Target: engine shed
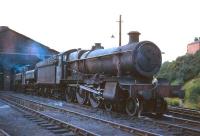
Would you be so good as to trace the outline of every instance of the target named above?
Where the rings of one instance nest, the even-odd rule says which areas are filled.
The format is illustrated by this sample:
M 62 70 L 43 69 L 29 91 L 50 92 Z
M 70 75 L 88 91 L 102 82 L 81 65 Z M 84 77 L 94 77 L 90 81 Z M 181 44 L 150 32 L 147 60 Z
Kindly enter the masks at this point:
M 30 68 L 34 68 L 36 63 L 49 57 L 58 53 L 57 51 L 46 46 L 30 38 L 11 29 L 5 26 L 0 26 L 0 90 L 4 90 L 4 91 L 8 90 L 12 90 L 13 86 L 13 75 L 18 71 L 20 71 L 23 66 L 26 66 Z

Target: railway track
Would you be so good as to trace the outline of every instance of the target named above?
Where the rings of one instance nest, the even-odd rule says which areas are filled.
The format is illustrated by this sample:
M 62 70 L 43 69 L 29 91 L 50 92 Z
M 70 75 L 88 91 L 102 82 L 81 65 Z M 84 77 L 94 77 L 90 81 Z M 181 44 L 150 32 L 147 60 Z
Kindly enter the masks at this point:
M 60 125 L 55 128 L 59 127 L 60 128 L 62 129 L 57 131 L 60 132 L 68 132 L 69 130 L 76 134 L 81 135 L 114 135 L 112 134 L 118 135 L 137 135 L 154 136 L 158 136 L 159 134 L 154 133 L 143 130 L 136 128 L 131 127 L 105 120 L 97 119 L 99 118 L 92 117 L 78 113 L 70 111 L 68 111 L 65 109 L 58 108 L 51 106 L 28 100 L 27 100 L 17 97 L 12 96 L 4 95 L 2 99 L 11 104 L 21 108 L 22 109 L 31 113 L 25 116 L 29 118 L 33 118 L 33 120 L 37 120 L 41 124 L 49 126 L 49 122 L 54 123 L 54 125 Z M 105 129 L 103 133 L 105 134 L 98 134 L 98 132 L 94 132 L 90 131 L 84 129 L 73 125 L 58 119 L 49 115 L 42 111 L 51 111 L 65 113 L 67 112 L 67 114 L 71 113 L 75 115 L 82 116 L 82 118 L 88 118 L 88 120 L 94 120 L 98 122 L 100 124 L 102 123 L 107 126 L 107 129 L 109 129 L 109 126 L 112 126 L 114 130 L 109 134 L 110 133 L 105 133 L 106 131 Z M 116 133 L 117 131 L 118 130 L 122 131 L 121 134 L 120 133 Z M 45 121 L 49 120 L 48 121 L 48 122 Z
M 198 121 L 186 119 L 178 117 L 171 116 L 165 115 L 164 116 L 165 120 L 169 120 L 173 123 L 184 126 L 189 127 L 194 129 L 198 129 L 196 130 L 200 129 L 200 122 Z
M 191 119 L 200 121 L 200 110 L 189 109 L 187 108 L 175 107 L 171 107 L 171 106 L 167 109 L 169 109 L 169 114 L 177 116 L 183 116 L 183 117 Z
M 0 130 L 0 136 L 10 136 L 8 133 L 1 129 Z
M 165 129 L 176 131 L 177 133 L 174 134 L 179 135 L 200 135 L 200 130 L 199 132 L 200 125 L 199 127 L 199 122 L 197 122 L 185 119 L 174 117 L 167 117 L 171 119 L 171 121 L 169 122 L 160 120 L 150 119 L 142 119 L 147 122 L 148 121 L 152 124 L 157 125 L 162 128 Z M 97 118 L 92 117 L 88 117 L 88 115 L 84 115 L 84 117 L 86 117 L 91 118 L 100 122 L 105 122 L 103 123 L 109 124 L 113 127 L 118 128 L 131 134 L 142 135 L 159 135 L 159 134 L 148 132 L 147 131 L 141 132 L 144 130 L 142 130 L 128 126 L 128 125 L 121 124 L 112 122 L 113 121 L 104 120 Z M 39 107 L 40 111 L 42 108 L 42 110 L 46 109 L 60 112 L 65 113 L 70 113 L 68 112 L 75 114 L 81 114 L 76 112 L 67 110 L 67 109 L 60 108 L 46 104 L 42 104 L 35 101 L 28 100 L 23 98 L 24 99 L 19 101 L 24 104 L 27 105 L 27 103 L 33 104 L 34 102 L 34 105 L 40 105 Z M 14 96 L 13 95 L 11 100 L 18 101 L 18 99 L 22 99 L 22 98 Z M 190 127 L 187 126 L 190 124 Z M 185 126 L 182 125 L 185 124 Z M 10 97 L 11 99 L 11 96 L 9 96 Z M 8 99 L 8 96 L 7 97 Z
M 151 115 L 150 119 L 151 117 L 150 121 L 153 117 L 158 124 L 162 124 L 164 125 L 166 124 L 162 121 L 172 122 L 170 123 L 177 125 L 181 125 L 185 127 L 190 127 L 192 129 L 198 129 L 196 130 L 200 129 L 200 121 L 192 120 L 193 119 L 188 119 L 180 117 L 173 116 L 169 115 L 164 115 L 162 120 L 162 117 L 161 119 L 157 119 L 157 117 L 155 116 L 152 117 Z M 85 105 L 81 105 L 85 108 L 90 108 L 90 106 Z M 191 111 L 200 112 L 199 110 L 193 110 Z M 113 114 L 118 114 L 118 113 L 110 111 Z M 144 120 L 148 120 L 149 122 L 149 119 L 148 118 L 144 118 Z M 166 125 L 170 127 L 172 127 L 167 124 Z M 73 103 L 76 105 L 79 105 L 75 103 Z M 192 110 L 190 109 L 185 109 L 188 110 Z M 149 117 L 148 115 L 147 117 Z
M 145 118 L 146 121 L 151 121 L 149 122 L 155 123 L 161 127 L 166 128 L 164 129 L 169 129 L 169 131 L 172 130 L 172 131 L 176 130 L 178 132 L 178 131 L 182 133 L 180 133 L 174 134 L 177 135 L 181 135 L 194 136 L 198 136 L 200 135 L 200 131 L 199 129 L 200 127 L 199 122 L 194 122 L 190 120 L 188 120 L 188 123 L 185 119 L 173 117 L 168 117 L 170 120 L 159 119 Z
M 51 131 L 56 134 L 63 134 L 63 135 L 70 132 L 71 133 L 72 131 L 72 135 L 76 135 L 74 134 L 81 135 L 86 135 L 91 136 L 89 135 L 95 136 L 93 135 L 98 136 L 98 135 L 93 133 L 93 132 L 88 131 L 81 128 L 79 128 L 68 123 L 64 122 L 63 121 L 52 117 L 44 114 L 36 110 L 34 110 L 32 109 L 17 103 L 11 100 L 5 99 L 3 99 L 3 102 L 7 103 L 10 106 L 17 109 L 17 110 L 21 111 L 25 113 L 24 117 L 25 117 L 37 123 L 42 126 L 47 127 L 45 128 Z

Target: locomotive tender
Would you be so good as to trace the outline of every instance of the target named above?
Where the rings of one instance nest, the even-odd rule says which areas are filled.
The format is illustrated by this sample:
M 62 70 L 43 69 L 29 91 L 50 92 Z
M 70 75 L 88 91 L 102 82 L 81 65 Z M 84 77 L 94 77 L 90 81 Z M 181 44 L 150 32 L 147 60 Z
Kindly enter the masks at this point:
M 51 57 L 41 62 L 37 63 L 35 69 L 16 74 L 15 82 L 18 89 L 21 84 L 25 90 L 34 89 L 36 93 L 48 95 L 58 94 L 62 96 L 64 95 L 67 101 L 72 102 L 76 101 L 80 104 L 90 103 L 92 107 L 98 107 L 104 105 L 106 110 L 112 110 L 112 108 L 119 109 L 124 109 L 130 116 L 136 115 L 141 112 L 145 112 L 156 113 L 157 115 L 161 115 L 167 111 L 167 104 L 164 98 L 167 97 L 180 97 L 183 93 L 179 86 L 171 86 L 169 83 L 162 79 L 155 79 L 154 77 L 161 67 L 162 59 L 160 49 L 153 43 L 149 41 L 143 41 L 139 42 L 139 32 L 134 31 L 129 33 L 129 43 L 123 46 L 110 48 L 111 49 L 103 49 L 100 44 L 97 44 L 90 50 L 73 49 Z

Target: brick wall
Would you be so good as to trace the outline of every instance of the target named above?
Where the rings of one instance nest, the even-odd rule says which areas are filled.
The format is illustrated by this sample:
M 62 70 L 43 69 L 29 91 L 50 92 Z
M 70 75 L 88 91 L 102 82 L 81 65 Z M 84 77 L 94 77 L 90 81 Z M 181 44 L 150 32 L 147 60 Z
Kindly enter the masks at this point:
M 200 41 L 196 41 L 196 42 L 191 43 L 187 45 L 187 54 L 195 54 L 199 49 L 200 51 Z

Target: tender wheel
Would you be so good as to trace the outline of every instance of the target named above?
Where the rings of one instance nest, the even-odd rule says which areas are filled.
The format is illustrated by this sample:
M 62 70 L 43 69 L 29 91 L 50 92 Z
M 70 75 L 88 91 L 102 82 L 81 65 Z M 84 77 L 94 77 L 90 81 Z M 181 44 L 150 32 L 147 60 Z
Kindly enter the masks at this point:
M 138 114 L 139 104 L 139 102 L 137 98 L 129 97 L 131 98 L 128 98 L 126 105 L 126 111 L 129 116 L 134 116 Z
M 49 96 L 48 95 L 47 92 L 48 94 L 48 89 L 46 88 L 44 88 L 43 95 L 45 97 Z
M 50 89 L 49 92 L 49 97 L 51 98 L 55 97 L 52 95 L 54 95 L 53 93 L 53 89 Z
M 92 107 L 96 108 L 100 106 L 101 105 L 101 101 L 98 97 L 98 95 L 94 93 L 90 93 L 89 96 L 89 100 Z
M 72 87 L 67 87 L 65 91 L 65 98 L 67 102 L 74 102 L 75 98 L 75 89 Z
M 76 96 L 78 103 L 82 105 L 87 103 L 87 100 L 88 96 L 86 91 L 80 88 L 77 88 L 76 92 Z
M 42 97 L 46 97 L 46 88 L 42 88 Z
M 48 88 L 47 88 L 46 92 L 47 90 L 46 94 L 48 98 L 51 98 L 51 90 L 52 89 Z
M 106 111 L 111 111 L 113 109 L 113 105 L 110 103 L 109 102 L 105 102 L 104 105 Z
M 38 96 L 42 96 L 42 88 L 39 88 L 38 91 Z

